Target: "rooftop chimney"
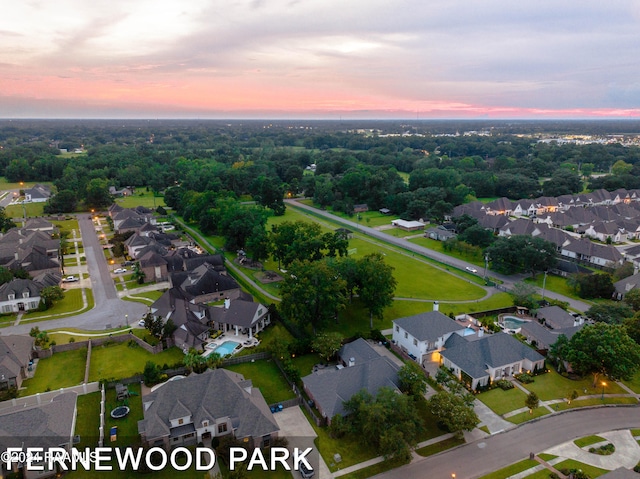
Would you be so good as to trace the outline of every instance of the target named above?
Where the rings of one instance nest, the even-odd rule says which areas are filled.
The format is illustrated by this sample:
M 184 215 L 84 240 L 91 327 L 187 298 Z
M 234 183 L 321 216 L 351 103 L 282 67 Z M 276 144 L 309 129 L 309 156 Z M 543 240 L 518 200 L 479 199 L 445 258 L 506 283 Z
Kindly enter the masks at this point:
M 352 367 L 355 366 L 355 359 L 354 357 L 350 357 L 348 363 L 348 367 Z
M 227 297 L 224 301 L 224 307 L 225 309 L 229 309 L 230 305 L 230 299 L 228 298 Z
M 439 303 L 438 301 L 434 301 L 433 306 L 433 311 L 439 311 Z

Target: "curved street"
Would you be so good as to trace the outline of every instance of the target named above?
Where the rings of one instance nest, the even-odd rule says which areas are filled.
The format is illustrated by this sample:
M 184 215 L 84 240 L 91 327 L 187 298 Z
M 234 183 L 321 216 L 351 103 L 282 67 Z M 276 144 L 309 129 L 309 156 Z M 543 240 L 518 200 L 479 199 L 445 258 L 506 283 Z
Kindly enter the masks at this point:
M 473 479 L 487 474 L 529 457 L 530 452 L 537 454 L 556 445 L 582 437 L 606 431 L 640 427 L 640 408 L 636 406 L 617 406 L 571 411 L 532 421 L 514 429 L 488 437 L 427 458 L 416 459 L 409 465 L 375 476 L 381 479 L 394 479 L 400 477 L 407 479 L 439 478 L 450 479 L 454 473 L 456 479 Z
M 477 268 L 477 266 L 467 262 L 421 246 L 410 242 L 405 239 L 392 236 L 370 227 L 364 226 L 354 221 L 348 220 L 333 214 L 304 204 L 292 199 L 284 201 L 289 205 L 295 208 L 299 208 L 327 218 L 331 220 L 352 228 L 359 233 L 387 242 L 394 245 L 430 258 L 447 265 L 463 270 L 467 267 Z M 583 312 L 589 309 L 590 305 L 584 302 L 547 290 L 544 295 L 550 298 L 568 302 L 573 309 Z M 489 270 L 488 269 L 487 274 L 502 281 L 505 288 L 511 289 L 514 283 L 522 280 L 526 275 L 515 275 L 509 276 Z
M 91 218 L 87 213 L 77 216 L 87 263 L 86 266 L 90 277 L 94 302 L 94 308 L 87 312 L 65 318 L 24 323 L 0 329 L 0 333 L 4 335 L 15 334 L 28 334 L 31 328 L 37 325 L 48 330 L 67 327 L 88 330 L 101 330 L 113 328 L 125 324 L 127 320 L 131 324 L 135 324 L 147 312 L 148 307 L 143 304 L 119 299 L 109 268 Z

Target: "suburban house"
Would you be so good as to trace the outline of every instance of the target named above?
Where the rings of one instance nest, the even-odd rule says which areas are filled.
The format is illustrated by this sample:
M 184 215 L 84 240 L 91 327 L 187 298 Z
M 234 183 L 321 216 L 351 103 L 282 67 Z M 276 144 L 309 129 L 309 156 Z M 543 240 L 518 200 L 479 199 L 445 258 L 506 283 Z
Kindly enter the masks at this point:
M 146 281 L 159 282 L 168 280 L 169 276 L 167 265 L 169 264 L 161 255 L 153 251 L 150 251 L 138 258 L 140 269 L 145 275 L 144 280 Z
M 59 239 L 52 238 L 53 227 L 50 231 L 46 222 L 30 223 L 33 229 L 21 228 L 23 229 L 13 228 L 0 237 L 0 265 L 13 271 L 23 269 L 27 271 L 33 277 L 45 272 L 59 273 L 61 268 L 58 257 L 59 255 L 60 243 Z
M 410 221 L 399 219 L 391 221 L 391 224 L 396 227 L 406 231 L 418 231 L 424 229 L 425 224 L 419 221 Z
M 15 387 L 20 388 L 23 380 L 27 378 L 27 373 L 32 357 L 35 339 L 29 336 L 15 335 L 10 335 L 6 336 L 0 336 L 0 391 Z
M 218 271 L 216 267 L 208 263 L 204 263 L 191 271 L 169 273 L 169 280 L 171 287 L 175 287 L 179 288 L 192 300 L 197 303 L 203 303 L 215 301 L 227 298 L 232 299 L 236 299 L 240 297 L 241 292 L 239 284 L 232 278 Z
M 562 335 L 566 336 L 569 340 L 577 332 L 582 329 L 583 325 L 574 326 L 560 329 L 550 329 L 542 325 L 536 321 L 531 321 L 521 324 L 520 332 L 526 339 L 528 343 L 540 350 L 548 350 L 557 340 Z
M 560 330 L 582 325 L 584 321 L 582 317 L 574 317 L 566 311 L 558 306 L 550 306 L 546 307 L 540 308 L 536 314 L 538 321 L 546 326 L 547 328 L 555 330 Z
M 354 205 L 353 208 L 354 213 L 368 212 L 369 208 L 367 204 L 356 204 L 358 205 Z
M 40 302 L 40 294 L 42 287 L 34 281 L 29 279 L 20 279 L 16 278 L 0 286 L 0 313 L 15 313 L 38 309 Z
M 202 442 L 209 446 L 212 438 L 231 435 L 237 439 L 259 447 L 269 446 L 278 435 L 279 428 L 270 409 L 259 390 L 252 386 L 251 380 L 245 380 L 242 375 L 223 369 L 208 370 L 201 374 L 192 374 L 185 378 L 166 382 L 149 394 L 142 397 L 144 419 L 138 422 L 138 430 L 145 446 L 171 448 L 176 446 L 193 445 Z
M 393 333 L 392 342 L 402 351 L 421 365 L 426 361 L 432 361 L 439 362 L 438 351 L 442 350 L 446 341 L 453 333 L 464 334 L 466 328 L 437 310 L 416 315 L 397 319 L 393 321 Z
M 318 369 L 309 375 L 302 378 L 305 391 L 323 418 L 329 424 L 336 414 L 345 415 L 344 402 L 363 389 L 375 396 L 380 388 L 385 387 L 397 389 L 399 385 L 398 374 L 398 366 L 389 359 L 380 355 L 363 339 L 359 338 L 354 342 L 344 345 L 338 353 L 340 366 Z
M 150 307 L 150 313 L 155 316 L 162 318 L 164 324 L 171 319 L 176 328 L 172 336 L 176 346 L 187 352 L 191 347 L 202 351 L 202 344 L 209 338 L 209 319 L 206 314 L 206 307 L 189 301 L 179 289 L 171 288 L 163 293 Z
M 453 372 L 460 380 L 468 385 L 472 390 L 489 385 L 493 381 L 505 378 L 509 378 L 516 374 L 534 370 L 544 368 L 544 357 L 510 335 L 503 333 L 498 333 L 481 337 L 453 335 L 446 341 L 445 348 L 440 353 L 444 366 Z
M 613 297 L 618 300 L 623 300 L 626 293 L 627 293 L 633 289 L 640 287 L 640 273 L 635 272 L 637 273 L 633 275 L 618 281 L 614 283 L 615 291 Z
M 24 202 L 32 202 L 36 203 L 45 202 L 51 197 L 51 190 L 48 186 L 40 184 L 36 184 L 31 188 L 24 190 Z
M 439 226 L 430 228 L 425 231 L 425 237 L 439 241 L 446 241 L 449 239 L 454 238 L 458 235 L 454 232 L 449 230 L 440 224 Z
M 224 332 L 233 331 L 235 335 L 244 334 L 251 338 L 256 334 L 265 329 L 266 326 L 270 324 L 270 314 L 268 308 L 259 303 L 237 299 L 233 300 L 229 299 L 225 299 L 223 306 L 213 306 L 209 308 L 209 315 L 214 328 Z
M 73 442 L 73 437 L 75 429 L 77 408 L 77 394 L 72 392 L 58 394 L 50 401 L 38 401 L 35 405 L 10 407 L 0 410 L 0 448 L 4 451 L 9 447 L 14 447 L 23 450 L 27 448 L 41 448 L 45 450 L 54 447 L 61 447 L 70 452 Z M 53 477 L 59 472 L 55 470 L 48 470 L 47 462 L 34 463 L 44 468 L 40 471 L 22 471 L 24 474 L 16 477 L 35 478 Z M 3 460 L 0 464 L 0 477 L 6 477 L 6 473 L 13 472 L 18 474 L 23 465 L 16 465 L 8 472 L 6 468 L 8 464 Z

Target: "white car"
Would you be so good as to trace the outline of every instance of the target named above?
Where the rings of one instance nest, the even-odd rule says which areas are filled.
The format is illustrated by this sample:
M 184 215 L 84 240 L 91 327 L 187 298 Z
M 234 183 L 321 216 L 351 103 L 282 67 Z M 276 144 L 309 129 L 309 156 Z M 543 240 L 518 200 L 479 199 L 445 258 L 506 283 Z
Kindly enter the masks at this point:
M 139 320 L 138 325 L 138 326 L 143 327 L 145 327 L 145 321 L 146 320 L 143 319 Z
M 474 268 L 470 267 L 466 267 L 466 270 L 473 273 L 477 273 L 478 270 Z
M 80 280 L 77 277 L 73 276 L 67 276 L 61 281 L 66 282 L 76 282 Z
M 113 270 L 113 272 L 118 274 L 119 273 L 123 273 L 127 272 L 127 269 L 125 268 L 117 268 Z

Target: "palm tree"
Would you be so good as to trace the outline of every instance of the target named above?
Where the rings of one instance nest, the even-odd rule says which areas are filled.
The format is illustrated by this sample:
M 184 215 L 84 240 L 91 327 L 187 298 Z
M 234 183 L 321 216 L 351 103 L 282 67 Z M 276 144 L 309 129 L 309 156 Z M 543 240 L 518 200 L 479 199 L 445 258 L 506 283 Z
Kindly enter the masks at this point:
M 133 273 L 132 277 L 137 280 L 138 284 L 143 284 L 145 279 L 146 275 L 142 269 L 141 268 L 139 262 L 135 262 L 133 269 Z

